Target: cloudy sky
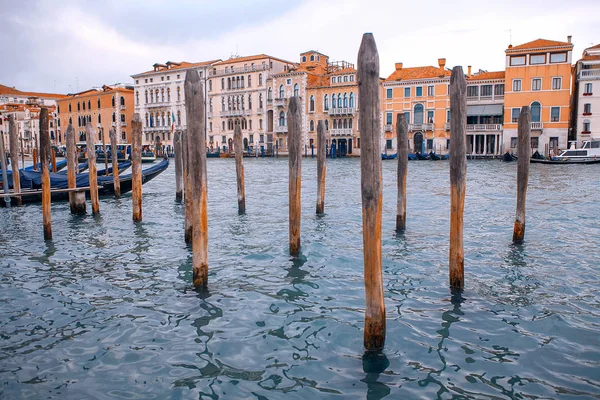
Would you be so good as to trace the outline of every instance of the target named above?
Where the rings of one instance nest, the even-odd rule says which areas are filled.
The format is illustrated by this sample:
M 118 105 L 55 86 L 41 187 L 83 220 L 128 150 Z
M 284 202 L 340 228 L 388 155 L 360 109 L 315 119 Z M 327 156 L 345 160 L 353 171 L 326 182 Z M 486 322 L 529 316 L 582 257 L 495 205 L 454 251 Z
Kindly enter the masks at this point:
M 3 49 L 0 67 L 0 83 L 23 90 L 66 93 L 117 82 L 132 82 L 130 75 L 151 69 L 153 63 L 171 60 L 195 62 L 212 59 L 228 59 L 232 54 L 247 55 L 263 53 L 297 62 L 299 52 L 317 50 L 330 56 L 331 60 L 355 61 L 362 33 L 373 32 L 378 46 L 382 77 L 387 77 L 393 70 L 395 62 L 403 62 L 405 66 L 436 65 L 439 57 L 447 57 L 447 67 L 472 65 L 474 69 L 499 70 L 504 69 L 504 51 L 511 40 L 514 45 L 540 38 L 566 41 L 567 35 L 572 35 L 577 59 L 585 47 L 600 43 L 600 0 L 505 0 L 493 2 L 478 1 L 334 0 L 194 0 L 107 0 L 97 1 L 75 0 L 0 0 L 0 45 Z

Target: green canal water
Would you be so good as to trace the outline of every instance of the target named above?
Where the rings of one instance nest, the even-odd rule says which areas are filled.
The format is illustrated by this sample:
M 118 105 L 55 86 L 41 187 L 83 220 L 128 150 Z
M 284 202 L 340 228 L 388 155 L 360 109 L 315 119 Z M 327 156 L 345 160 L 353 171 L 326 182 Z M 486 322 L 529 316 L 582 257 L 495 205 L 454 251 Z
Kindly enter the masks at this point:
M 101 216 L 70 216 L 66 202 L 52 205 L 54 241 L 43 242 L 40 204 L 0 210 L 0 399 L 191 399 L 466 398 L 569 399 L 600 398 L 600 167 L 532 165 L 528 200 L 526 240 L 522 246 L 511 245 L 515 206 L 516 165 L 493 161 L 469 161 L 465 221 L 465 292 L 453 296 L 448 289 L 449 176 L 447 162 L 414 161 L 409 163 L 407 233 L 395 235 L 396 162 L 384 160 L 383 257 L 387 329 L 386 345 L 382 356 L 363 356 L 364 297 L 361 222 L 360 159 L 328 159 L 326 215 L 315 217 L 316 159 L 303 160 L 302 256 L 294 259 L 287 255 L 287 158 L 275 159 L 246 159 L 247 215 L 238 217 L 234 162 L 230 159 L 209 159 L 209 290 L 200 293 L 191 286 L 191 255 L 183 240 L 183 207 L 174 201 L 174 166 L 144 186 L 144 222 L 136 225 L 131 220 L 131 198 L 101 200 Z

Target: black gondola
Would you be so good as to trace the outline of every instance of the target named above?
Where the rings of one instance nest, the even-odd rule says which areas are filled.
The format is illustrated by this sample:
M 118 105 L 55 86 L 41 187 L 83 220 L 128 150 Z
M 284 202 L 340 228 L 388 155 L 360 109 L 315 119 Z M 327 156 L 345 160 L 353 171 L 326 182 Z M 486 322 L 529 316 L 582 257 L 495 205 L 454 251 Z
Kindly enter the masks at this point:
M 511 162 L 517 160 L 517 157 L 512 154 L 511 153 L 507 151 L 503 156 L 502 160 L 505 162 Z

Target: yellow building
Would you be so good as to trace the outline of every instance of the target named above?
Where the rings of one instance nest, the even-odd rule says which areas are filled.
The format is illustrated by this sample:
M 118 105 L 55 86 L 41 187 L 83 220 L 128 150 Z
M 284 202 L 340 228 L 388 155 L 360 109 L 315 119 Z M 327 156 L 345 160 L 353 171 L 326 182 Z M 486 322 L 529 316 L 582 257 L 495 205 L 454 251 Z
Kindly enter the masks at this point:
M 506 50 L 506 61 L 505 78 L 506 86 L 504 102 L 504 125 L 503 146 L 505 151 L 509 150 L 516 151 L 517 143 L 517 124 L 521 106 L 530 106 L 532 118 L 531 129 L 531 146 L 533 152 L 538 151 L 543 154 L 557 153 L 559 149 L 567 148 L 568 133 L 570 113 L 571 68 L 573 44 L 569 35 L 567 42 L 539 39 L 516 46 L 509 46 Z

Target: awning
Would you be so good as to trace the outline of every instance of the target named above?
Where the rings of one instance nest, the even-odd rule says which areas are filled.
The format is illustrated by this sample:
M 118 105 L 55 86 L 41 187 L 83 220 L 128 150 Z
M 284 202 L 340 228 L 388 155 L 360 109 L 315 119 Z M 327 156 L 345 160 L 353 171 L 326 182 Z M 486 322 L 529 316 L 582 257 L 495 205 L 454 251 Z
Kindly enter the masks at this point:
M 503 106 L 500 104 L 495 104 L 491 105 L 471 105 L 467 106 L 467 116 L 477 116 L 481 115 L 490 116 L 503 115 Z

